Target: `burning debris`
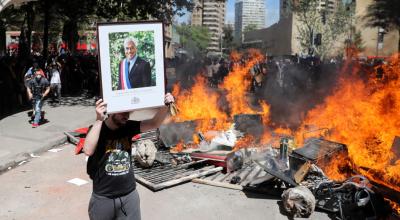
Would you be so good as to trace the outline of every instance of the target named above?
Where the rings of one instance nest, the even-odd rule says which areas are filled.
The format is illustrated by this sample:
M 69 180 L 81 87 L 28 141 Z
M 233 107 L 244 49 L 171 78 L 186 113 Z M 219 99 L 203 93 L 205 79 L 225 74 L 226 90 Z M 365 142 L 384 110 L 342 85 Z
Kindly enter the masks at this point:
M 289 213 L 294 217 L 309 217 L 314 211 L 316 202 L 314 197 L 311 191 L 307 188 L 303 186 L 296 186 L 298 187 L 291 188 L 285 191 L 282 195 L 283 202 L 285 210 Z
M 307 114 L 300 115 L 304 110 L 292 105 L 294 102 L 281 102 L 283 107 L 298 110 L 300 116 L 295 117 L 302 120 L 299 126 L 288 124 L 277 124 L 270 111 L 271 105 L 265 100 L 254 101 L 248 93 L 250 84 L 248 73 L 253 66 L 265 58 L 254 49 L 242 58 L 240 54 L 233 54 L 233 60 L 243 60 L 233 64 L 230 73 L 217 88 L 209 88 L 206 79 L 200 76 L 195 77 L 196 82 L 191 88 L 183 89 L 176 84 L 173 91 L 179 111 L 174 118 L 174 122 L 164 125 L 160 129 L 160 138 L 165 146 L 170 149 L 170 155 L 174 160 L 169 159 L 165 161 L 180 161 L 184 164 L 202 160 L 209 166 L 224 168 L 224 172 L 218 172 L 210 176 L 205 175 L 193 180 L 195 182 L 241 190 L 262 191 L 276 195 L 297 186 L 303 186 L 310 190 L 316 201 L 315 205 L 318 210 L 323 210 L 333 213 L 343 219 L 350 217 L 356 218 L 360 216 L 371 217 L 389 213 L 383 206 L 388 203 L 393 207 L 398 207 L 397 201 L 400 201 L 400 181 L 399 144 L 400 127 L 398 123 L 400 116 L 398 109 L 400 105 L 400 59 L 395 55 L 390 61 L 380 66 L 383 73 L 378 79 L 372 74 L 361 74 L 359 64 L 345 63 L 338 75 L 338 79 L 333 81 L 329 96 L 314 106 L 307 106 Z M 294 212 L 303 215 L 313 208 L 306 208 L 307 212 Z M 166 162 L 163 166 L 175 166 Z M 306 87 L 308 90 L 319 89 Z M 192 160 L 179 159 L 187 157 Z

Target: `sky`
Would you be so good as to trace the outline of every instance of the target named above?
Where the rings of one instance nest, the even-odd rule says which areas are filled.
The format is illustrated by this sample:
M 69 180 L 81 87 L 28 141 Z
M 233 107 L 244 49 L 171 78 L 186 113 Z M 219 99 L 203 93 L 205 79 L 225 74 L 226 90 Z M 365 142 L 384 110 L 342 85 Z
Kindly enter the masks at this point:
M 279 0 L 263 0 L 265 1 L 266 9 L 266 27 L 267 27 L 279 21 Z M 229 23 L 233 24 L 234 23 L 235 3 L 236 0 L 227 0 L 226 11 L 225 23 Z M 183 17 L 178 17 L 178 22 L 181 23 L 183 22 L 188 23 L 188 21 L 190 17 L 190 13 L 186 13 Z

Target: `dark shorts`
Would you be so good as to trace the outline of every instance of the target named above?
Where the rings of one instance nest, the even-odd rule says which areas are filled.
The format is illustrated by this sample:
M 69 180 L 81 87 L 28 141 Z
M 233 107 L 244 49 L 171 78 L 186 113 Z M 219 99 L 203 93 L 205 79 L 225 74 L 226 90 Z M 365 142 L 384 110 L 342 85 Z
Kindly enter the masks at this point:
M 92 193 L 92 195 L 89 204 L 88 212 L 91 220 L 112 220 L 116 219 L 121 220 L 125 219 L 128 220 L 141 220 L 140 207 L 140 201 L 139 196 L 137 190 L 135 190 L 130 193 L 124 196 L 112 199 L 107 197 L 102 196 Z

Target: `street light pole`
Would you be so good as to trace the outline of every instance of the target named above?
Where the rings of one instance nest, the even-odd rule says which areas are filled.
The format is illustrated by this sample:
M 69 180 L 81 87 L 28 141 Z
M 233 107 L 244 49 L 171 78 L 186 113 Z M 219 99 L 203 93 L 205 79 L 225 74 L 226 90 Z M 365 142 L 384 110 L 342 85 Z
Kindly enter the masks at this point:
M 222 45 L 222 32 L 220 35 L 220 51 L 221 55 L 220 56 L 222 57 L 223 48 Z

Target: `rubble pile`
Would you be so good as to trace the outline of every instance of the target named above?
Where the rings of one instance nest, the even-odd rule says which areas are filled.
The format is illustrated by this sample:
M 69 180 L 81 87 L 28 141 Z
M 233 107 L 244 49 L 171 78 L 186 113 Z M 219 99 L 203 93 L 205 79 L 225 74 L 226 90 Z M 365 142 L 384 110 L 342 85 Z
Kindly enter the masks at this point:
M 320 166 L 324 166 L 327 162 L 340 154 L 347 153 L 346 145 L 319 138 L 310 138 L 303 146 L 295 148 L 291 137 L 283 135 L 278 135 L 279 141 L 275 141 L 280 146 L 273 146 L 273 144 L 256 145 L 252 144 L 245 148 L 235 149 L 236 143 L 245 136 L 243 132 L 236 130 L 234 125 L 228 131 L 214 131 L 204 134 L 193 131 L 199 139 L 199 144 L 194 144 L 190 139 L 178 153 L 173 147 L 151 144 L 146 140 L 137 140 L 133 145 L 136 150 L 137 167 L 136 174 L 139 182 L 156 191 L 164 188 L 163 184 L 169 187 L 189 181 L 193 182 L 238 190 L 264 193 L 281 197 L 283 206 L 288 216 L 297 217 L 308 217 L 316 210 L 330 213 L 341 219 L 352 219 L 379 218 L 391 212 L 390 208 L 384 198 L 364 176 L 355 174 L 344 181 L 336 181 L 329 179 Z M 193 165 L 199 166 L 193 170 Z M 152 180 L 157 180 L 155 186 Z M 159 139 L 156 143 L 163 143 Z M 221 168 L 217 172 L 215 168 Z

